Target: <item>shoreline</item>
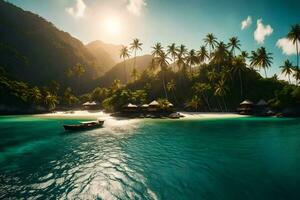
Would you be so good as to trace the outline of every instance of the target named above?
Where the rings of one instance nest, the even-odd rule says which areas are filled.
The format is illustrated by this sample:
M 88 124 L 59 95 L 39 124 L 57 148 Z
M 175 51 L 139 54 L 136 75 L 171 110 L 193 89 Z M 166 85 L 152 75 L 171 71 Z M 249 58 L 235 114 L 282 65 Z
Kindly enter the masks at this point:
M 115 113 L 107 113 L 103 111 L 94 111 L 80 110 L 77 110 L 73 111 L 57 111 L 53 113 L 35 114 L 31 116 L 42 117 L 50 118 L 73 119 L 79 119 L 77 118 L 84 119 L 115 119 L 120 120 L 129 119 L 127 120 L 134 119 L 152 119 L 152 118 L 148 118 L 130 117 L 117 117 L 112 115 Z M 184 116 L 182 117 L 177 119 L 165 118 L 154 118 L 153 119 L 163 120 L 174 120 L 195 119 L 207 119 L 238 118 L 248 117 L 250 116 L 241 115 L 234 113 L 219 113 L 213 112 L 215 113 L 209 112 L 193 112 L 179 111 L 178 114 Z

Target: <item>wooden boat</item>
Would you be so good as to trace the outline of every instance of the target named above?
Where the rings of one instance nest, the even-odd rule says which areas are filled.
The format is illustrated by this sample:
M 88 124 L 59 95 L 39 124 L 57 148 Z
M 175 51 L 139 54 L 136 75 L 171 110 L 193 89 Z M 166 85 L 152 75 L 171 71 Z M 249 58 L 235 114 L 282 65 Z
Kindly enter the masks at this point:
M 92 129 L 99 128 L 103 127 L 104 121 L 98 120 L 99 121 L 94 121 L 82 122 L 78 124 L 67 125 L 63 125 L 64 129 L 68 131 L 75 131 L 88 130 Z

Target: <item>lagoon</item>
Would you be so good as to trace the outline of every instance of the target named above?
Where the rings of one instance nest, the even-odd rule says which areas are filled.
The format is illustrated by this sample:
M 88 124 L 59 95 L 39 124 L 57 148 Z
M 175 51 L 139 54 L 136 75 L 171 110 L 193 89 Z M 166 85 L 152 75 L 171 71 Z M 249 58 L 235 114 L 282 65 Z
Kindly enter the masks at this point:
M 89 117 L 87 116 L 65 118 L 61 117 L 37 116 L 6 116 L 0 117 L 0 199 L 18 199 L 22 198 L 47 199 L 206 199 L 299 199 L 300 165 L 300 120 L 289 118 L 272 118 L 238 117 L 232 116 L 213 118 L 206 118 L 199 115 L 178 120 L 136 119 L 128 120 L 119 120 L 112 118 L 107 118 L 103 129 L 74 133 L 66 133 L 61 126 L 64 123 L 76 122 Z

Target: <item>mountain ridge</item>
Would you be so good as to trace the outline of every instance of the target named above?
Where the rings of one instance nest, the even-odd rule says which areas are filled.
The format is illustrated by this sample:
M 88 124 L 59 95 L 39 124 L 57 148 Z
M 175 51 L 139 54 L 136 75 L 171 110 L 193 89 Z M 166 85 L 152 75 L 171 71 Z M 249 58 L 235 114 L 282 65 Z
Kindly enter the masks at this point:
M 47 84 L 53 80 L 58 81 L 61 85 L 78 86 L 78 82 L 75 77 L 70 78 L 66 75 L 68 68 L 73 66 L 79 63 L 85 66 L 85 71 L 81 79 L 82 83 L 89 84 L 91 80 L 97 78 L 95 75 L 98 67 L 97 62 L 93 55 L 88 51 L 83 43 L 68 33 L 58 29 L 52 23 L 33 13 L 22 9 L 10 3 L 0 0 L 0 66 L 17 79 L 23 80 L 35 85 L 42 86 Z

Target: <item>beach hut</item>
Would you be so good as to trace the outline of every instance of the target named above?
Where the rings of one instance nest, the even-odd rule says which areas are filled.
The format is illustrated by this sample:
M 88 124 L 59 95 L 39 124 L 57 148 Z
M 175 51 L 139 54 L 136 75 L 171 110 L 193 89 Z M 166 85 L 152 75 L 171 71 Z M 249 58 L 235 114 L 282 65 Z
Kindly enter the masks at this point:
M 144 104 L 140 106 L 142 112 L 147 112 L 149 107 L 149 105 L 148 104 Z
M 159 103 L 155 100 L 153 101 L 152 102 L 148 104 L 148 111 L 153 112 L 154 112 L 158 111 L 160 107 Z
M 99 108 L 100 104 L 94 101 L 90 102 L 89 101 L 82 104 L 82 105 L 84 109 L 89 110 L 94 110 Z
M 244 115 L 248 115 L 252 114 L 253 110 L 253 102 L 249 100 L 243 100 L 245 101 L 241 102 L 239 108 L 238 106 L 238 110 L 239 114 Z
M 123 107 L 122 111 L 125 112 L 131 112 L 132 113 L 133 112 L 137 112 L 138 110 L 138 106 L 134 104 L 130 103 L 124 106 Z

